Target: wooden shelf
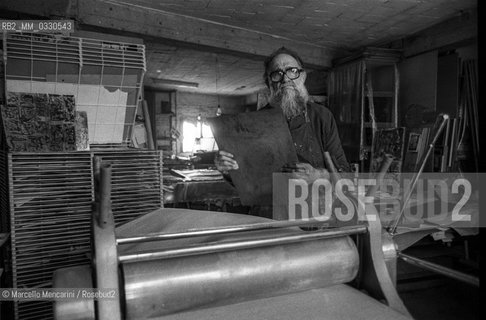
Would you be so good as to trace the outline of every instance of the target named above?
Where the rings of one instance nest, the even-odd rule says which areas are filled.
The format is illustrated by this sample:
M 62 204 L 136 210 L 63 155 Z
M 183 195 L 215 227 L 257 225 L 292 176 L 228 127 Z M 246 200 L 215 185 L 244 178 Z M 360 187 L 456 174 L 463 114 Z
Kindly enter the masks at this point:
M 369 169 L 370 159 L 363 156 L 364 152 L 370 152 L 371 138 L 371 131 L 372 127 L 370 113 L 370 104 L 374 107 L 376 126 L 378 130 L 394 128 L 398 125 L 397 111 L 398 88 L 396 87 L 398 83 L 397 79 L 399 75 L 397 71 L 397 64 L 400 60 L 401 54 L 400 50 L 381 48 L 368 47 L 354 55 L 336 61 L 335 66 L 345 65 L 355 61 L 364 62 L 365 67 L 362 71 L 363 80 L 361 86 L 355 87 L 355 85 L 344 86 L 348 92 L 336 89 L 328 95 L 339 97 L 334 101 L 339 101 L 340 99 L 349 95 L 358 101 L 359 106 L 353 106 L 352 110 L 356 109 L 359 113 L 364 115 L 363 122 L 359 119 L 346 117 L 348 121 L 352 119 L 353 123 L 344 123 L 339 120 L 342 115 L 342 109 L 340 105 L 330 100 L 330 108 L 335 114 L 338 125 L 342 128 L 348 125 L 352 126 L 352 130 L 344 134 L 343 145 L 349 146 L 356 145 L 356 141 L 360 141 L 359 148 L 354 147 L 346 149 L 348 161 L 361 163 L 361 171 L 366 171 Z M 340 73 L 345 72 L 339 68 L 335 68 L 336 73 Z M 368 91 L 367 88 L 373 89 Z

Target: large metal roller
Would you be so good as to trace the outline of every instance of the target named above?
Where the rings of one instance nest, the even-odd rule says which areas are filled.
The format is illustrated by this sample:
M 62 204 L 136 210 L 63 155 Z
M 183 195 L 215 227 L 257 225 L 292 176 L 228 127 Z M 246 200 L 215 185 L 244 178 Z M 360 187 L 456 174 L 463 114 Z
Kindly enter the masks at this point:
M 118 289 L 119 299 L 110 300 L 56 301 L 54 306 L 56 319 L 63 320 L 111 320 L 160 319 L 188 315 L 187 319 L 193 319 L 191 311 L 201 311 L 205 316 L 197 315 L 196 319 L 212 319 L 211 309 L 219 313 L 221 319 L 233 318 L 231 312 L 246 304 L 256 306 L 267 298 L 276 306 L 281 305 L 277 313 L 266 309 L 253 316 L 244 308 L 239 313 L 243 319 L 281 319 L 295 309 L 295 303 L 309 299 L 315 302 L 309 312 L 301 312 L 302 318 L 319 319 L 351 318 L 355 317 L 357 309 L 332 309 L 324 294 L 322 303 L 315 299 L 327 287 L 338 293 L 340 284 L 354 281 L 359 289 L 366 289 L 376 301 L 353 289 L 346 290 L 344 296 L 354 295 L 350 303 L 356 303 L 374 319 L 404 319 L 409 314 L 396 292 L 384 259 L 381 223 L 371 220 L 364 224 L 324 229 L 307 232 L 298 228 L 323 221 L 277 221 L 244 215 L 180 209 L 159 209 L 115 229 L 110 207 L 99 205 L 92 218 L 93 230 L 94 260 L 92 266 L 58 269 L 54 275 L 54 287 L 63 288 L 84 287 Z M 103 167 L 101 178 L 109 176 L 109 167 Z M 355 235 L 360 249 L 349 236 Z M 105 199 L 97 199 L 101 204 L 110 202 Z M 378 301 L 383 301 L 387 306 L 384 310 Z M 282 303 L 297 298 L 292 304 Z M 99 183 L 107 189 L 108 183 Z
M 145 261 L 123 264 L 123 270 L 125 285 L 126 319 L 137 319 L 154 317 L 191 309 L 279 295 L 348 282 L 355 278 L 359 265 L 358 253 L 352 240 L 348 237 L 335 238 L 309 241 L 283 245 L 184 257 L 163 260 Z

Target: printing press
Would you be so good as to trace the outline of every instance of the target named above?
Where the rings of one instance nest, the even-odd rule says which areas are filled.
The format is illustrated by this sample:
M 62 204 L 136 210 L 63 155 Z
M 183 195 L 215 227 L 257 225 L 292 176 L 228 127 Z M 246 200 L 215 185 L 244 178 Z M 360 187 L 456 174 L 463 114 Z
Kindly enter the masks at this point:
M 98 161 L 96 198 L 92 220 L 92 265 L 56 269 L 53 288 L 108 288 L 117 290 L 118 299 L 92 299 L 58 300 L 54 305 L 55 320 L 86 319 L 280 319 L 410 319 L 409 313 L 395 290 L 396 254 L 394 242 L 382 229 L 379 219 L 333 228 L 316 228 L 317 220 L 295 221 L 278 221 L 246 215 L 217 212 L 164 208 L 152 212 L 119 227 L 115 227 L 110 205 L 111 181 L 111 167 Z

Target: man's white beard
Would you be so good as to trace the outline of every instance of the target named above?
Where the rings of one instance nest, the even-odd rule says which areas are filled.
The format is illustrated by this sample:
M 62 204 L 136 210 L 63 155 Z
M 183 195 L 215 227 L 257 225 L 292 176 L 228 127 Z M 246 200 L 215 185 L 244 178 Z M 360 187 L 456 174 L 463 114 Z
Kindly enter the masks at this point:
M 292 118 L 298 115 L 304 111 L 309 97 L 308 92 L 303 85 L 300 89 L 296 86 L 291 86 L 289 87 L 281 87 L 275 91 L 273 88 L 270 88 L 270 97 L 269 102 L 271 106 L 276 107 L 280 107 L 283 111 L 284 115 L 288 118 Z

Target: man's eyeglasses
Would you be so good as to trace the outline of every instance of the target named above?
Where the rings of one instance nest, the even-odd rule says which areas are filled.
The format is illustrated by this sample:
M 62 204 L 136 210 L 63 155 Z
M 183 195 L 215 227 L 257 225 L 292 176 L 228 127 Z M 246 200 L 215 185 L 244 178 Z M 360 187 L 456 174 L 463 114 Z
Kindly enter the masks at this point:
M 296 67 L 291 67 L 284 70 L 276 70 L 270 73 L 269 76 L 271 81 L 274 82 L 281 82 L 284 77 L 285 74 L 290 80 L 294 80 L 298 78 L 303 70 Z

